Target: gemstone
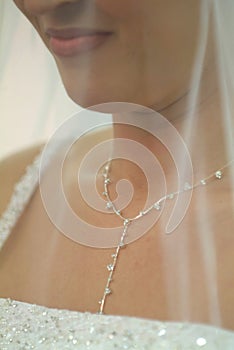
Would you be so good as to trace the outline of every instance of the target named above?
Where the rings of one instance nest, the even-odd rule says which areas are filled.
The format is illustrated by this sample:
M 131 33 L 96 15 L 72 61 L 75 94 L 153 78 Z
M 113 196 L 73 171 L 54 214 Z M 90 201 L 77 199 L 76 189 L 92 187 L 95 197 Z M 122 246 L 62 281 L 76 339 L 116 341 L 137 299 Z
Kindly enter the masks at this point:
M 108 272 L 109 271 L 113 271 L 114 269 L 114 265 L 112 264 L 111 264 L 107 265 Z
M 125 219 L 124 222 L 125 227 L 128 223 L 129 225 L 129 219 Z
M 222 173 L 219 169 L 219 171 L 216 171 L 215 176 L 217 179 L 221 179 L 222 177 Z
M 96 329 L 92 326 L 90 329 L 89 333 L 90 332 L 91 335 L 95 330 Z
M 153 205 L 156 210 L 161 210 L 161 206 L 160 203 L 156 203 Z
M 162 328 L 164 329 L 162 329 L 158 332 L 158 336 L 162 336 L 166 334 L 166 329 Z
M 203 179 L 199 182 L 203 185 L 206 185 L 206 181 L 207 180 Z
M 197 339 L 196 342 L 198 346 L 203 346 L 207 344 L 207 342 L 205 338 L 201 337 Z
M 102 194 L 103 196 L 107 196 L 107 192 L 104 191 Z
M 105 179 L 104 183 L 107 184 L 109 184 L 111 182 L 109 178 L 108 178 L 106 179 Z
M 111 294 L 111 289 L 107 287 L 105 289 L 105 293 L 106 295 Z
M 172 199 L 174 198 L 174 194 L 172 193 L 168 195 L 167 198 Z
M 114 205 L 110 202 L 107 202 L 106 207 L 107 209 L 111 209 L 113 206 Z

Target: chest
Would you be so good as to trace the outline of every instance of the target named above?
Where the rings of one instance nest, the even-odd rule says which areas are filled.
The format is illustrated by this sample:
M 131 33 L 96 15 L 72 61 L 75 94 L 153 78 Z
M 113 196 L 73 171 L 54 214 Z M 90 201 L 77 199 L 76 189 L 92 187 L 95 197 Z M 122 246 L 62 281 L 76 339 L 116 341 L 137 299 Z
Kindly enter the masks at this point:
M 144 235 L 139 239 L 121 249 L 111 285 L 112 294 L 107 298 L 106 307 L 106 312 L 112 314 L 119 314 L 150 318 L 174 320 L 187 320 L 195 322 L 205 322 L 217 324 L 222 321 L 229 328 L 234 322 L 233 318 L 234 310 L 234 280 L 232 270 L 234 263 L 233 248 L 234 244 L 232 216 L 226 211 L 220 210 L 221 203 L 218 209 L 211 209 L 209 213 L 210 221 L 207 221 L 207 217 L 193 204 L 177 230 L 168 237 L 165 233 L 165 219 L 160 220 Z M 102 296 L 109 273 L 107 267 L 113 260 L 112 255 L 116 248 L 94 248 L 77 243 L 68 238 L 55 227 L 50 220 L 40 200 L 40 196 L 37 191 L 15 227 L 0 254 L 0 296 L 44 305 L 52 307 L 84 311 L 98 312 L 99 306 L 98 302 Z M 140 229 L 137 225 L 132 230 Z

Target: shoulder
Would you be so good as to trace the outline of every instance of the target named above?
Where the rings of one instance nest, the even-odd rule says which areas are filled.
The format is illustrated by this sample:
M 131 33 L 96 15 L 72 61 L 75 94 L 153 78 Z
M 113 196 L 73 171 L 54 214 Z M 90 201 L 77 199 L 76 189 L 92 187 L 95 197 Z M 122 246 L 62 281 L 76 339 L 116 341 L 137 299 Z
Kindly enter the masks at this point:
M 34 159 L 39 153 L 43 145 L 35 145 L 31 147 L 13 154 L 1 160 L 0 161 L 0 215 L 3 213 L 7 206 L 13 192 L 14 186 L 21 177 L 25 172 L 28 165 L 32 163 Z

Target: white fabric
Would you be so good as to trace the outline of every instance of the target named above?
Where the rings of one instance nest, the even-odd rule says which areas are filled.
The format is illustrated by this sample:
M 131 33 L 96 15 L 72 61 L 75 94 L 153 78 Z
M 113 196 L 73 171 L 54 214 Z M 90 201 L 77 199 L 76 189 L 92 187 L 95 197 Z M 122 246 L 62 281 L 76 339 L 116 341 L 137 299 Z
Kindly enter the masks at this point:
M 38 142 L 44 141 L 54 130 L 57 125 L 75 112 L 82 109 L 68 98 L 52 57 L 44 46 L 41 40 L 34 29 L 16 7 L 12 1 L 6 0 L 0 0 L 0 111 L 1 115 L 0 140 L 0 159 L 8 154 L 7 153 L 14 152 L 22 148 Z

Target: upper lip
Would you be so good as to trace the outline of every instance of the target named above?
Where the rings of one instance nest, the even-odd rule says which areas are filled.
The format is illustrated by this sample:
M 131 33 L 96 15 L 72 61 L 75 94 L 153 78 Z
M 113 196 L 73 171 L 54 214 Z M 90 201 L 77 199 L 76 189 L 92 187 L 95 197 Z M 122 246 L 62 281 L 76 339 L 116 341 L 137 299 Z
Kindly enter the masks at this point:
M 74 38 L 74 37 L 91 35 L 98 34 L 111 34 L 111 31 L 93 29 L 83 28 L 65 28 L 61 29 L 49 28 L 46 30 L 46 34 L 50 37 L 52 37 L 64 39 Z

